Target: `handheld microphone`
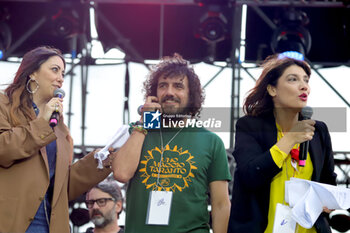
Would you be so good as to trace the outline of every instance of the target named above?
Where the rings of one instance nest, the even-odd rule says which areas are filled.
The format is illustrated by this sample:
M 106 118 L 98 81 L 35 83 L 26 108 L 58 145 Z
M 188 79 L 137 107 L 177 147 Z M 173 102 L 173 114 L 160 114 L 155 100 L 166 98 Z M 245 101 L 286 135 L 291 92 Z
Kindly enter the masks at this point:
M 299 159 L 299 166 L 304 167 L 306 163 L 307 155 L 309 147 L 309 141 L 306 141 L 300 144 Z M 304 106 L 306 107 L 303 107 L 300 113 L 300 119 L 303 120 L 311 119 L 312 113 L 313 115 L 313 109 L 310 107 L 308 106 Z
M 142 115 L 142 111 L 143 105 L 140 105 L 137 109 L 138 114 L 141 115 Z
M 51 127 L 55 127 L 58 123 L 59 119 L 59 113 L 58 111 L 54 111 L 51 116 L 50 119 L 49 123 Z M 64 98 L 65 94 L 64 90 L 59 88 L 54 91 L 54 97 Z

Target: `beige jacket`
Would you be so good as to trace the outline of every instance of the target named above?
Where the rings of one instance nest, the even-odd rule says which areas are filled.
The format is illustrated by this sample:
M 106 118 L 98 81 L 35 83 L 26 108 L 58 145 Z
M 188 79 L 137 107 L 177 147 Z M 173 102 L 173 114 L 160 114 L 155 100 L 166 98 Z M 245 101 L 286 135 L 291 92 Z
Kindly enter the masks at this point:
M 52 208 L 50 226 L 50 233 L 61 233 L 70 232 L 69 223 L 68 201 L 73 200 L 107 177 L 111 170 L 107 169 L 99 170 L 92 152 L 73 164 L 71 164 L 71 160 L 73 153 L 73 143 L 67 127 L 60 121 L 53 131 L 48 123 L 42 119 L 35 119 L 28 122 L 23 115 L 19 113 L 22 125 L 17 127 L 13 127 L 13 123 L 10 118 L 8 100 L 6 96 L 0 93 L 0 233 L 18 233 L 25 232 L 33 219 L 49 185 L 49 170 L 45 146 L 54 140 L 57 140 L 57 153 L 55 179 L 52 203 L 51 204 Z

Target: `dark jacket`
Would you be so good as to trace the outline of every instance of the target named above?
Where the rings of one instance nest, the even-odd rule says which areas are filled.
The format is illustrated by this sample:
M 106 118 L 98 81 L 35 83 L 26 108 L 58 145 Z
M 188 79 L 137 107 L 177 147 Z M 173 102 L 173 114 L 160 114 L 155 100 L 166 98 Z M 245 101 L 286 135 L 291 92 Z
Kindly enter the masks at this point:
M 270 185 L 272 178 L 282 170 L 274 163 L 269 149 L 277 142 L 277 130 L 275 120 L 272 113 L 270 115 L 259 117 L 246 116 L 239 119 L 236 125 L 235 148 L 233 154 L 237 164 L 234 177 L 234 184 L 232 192 L 231 211 L 228 233 L 263 233 L 267 226 L 268 218 L 268 211 L 270 195 Z M 315 133 L 310 143 L 309 150 L 313 166 L 312 180 L 318 182 L 330 184 L 335 184 L 334 161 L 330 137 L 327 126 L 322 122 L 316 120 Z M 317 232 L 331 232 L 325 214 L 321 214 L 315 225 Z

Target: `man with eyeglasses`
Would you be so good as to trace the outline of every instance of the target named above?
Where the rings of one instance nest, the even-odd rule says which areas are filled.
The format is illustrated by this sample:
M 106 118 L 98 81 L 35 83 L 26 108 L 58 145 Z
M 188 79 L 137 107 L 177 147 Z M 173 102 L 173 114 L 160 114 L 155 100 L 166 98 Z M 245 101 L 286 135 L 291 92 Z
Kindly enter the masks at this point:
M 119 215 L 123 208 L 123 199 L 122 195 L 121 190 L 117 182 L 113 180 L 105 180 L 87 192 L 85 202 L 89 212 L 90 219 L 94 224 L 96 228 L 88 228 L 86 233 L 124 233 L 124 230 L 118 225 L 118 221 Z

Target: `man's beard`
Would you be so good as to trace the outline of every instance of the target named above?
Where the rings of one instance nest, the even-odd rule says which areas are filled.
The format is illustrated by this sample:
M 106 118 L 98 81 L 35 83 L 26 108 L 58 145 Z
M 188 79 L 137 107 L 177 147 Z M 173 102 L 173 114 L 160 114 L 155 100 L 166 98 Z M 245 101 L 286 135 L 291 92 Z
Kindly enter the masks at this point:
M 173 106 L 168 106 L 164 104 L 167 100 L 171 100 L 176 102 L 180 104 L 181 103 L 180 99 L 177 98 L 172 96 L 167 96 L 162 99 L 162 112 L 163 114 L 172 115 L 176 115 L 171 119 L 174 121 L 182 120 L 188 117 L 183 117 L 186 116 L 191 115 L 190 113 L 189 102 L 186 107 L 182 107 L 180 108 Z
M 182 116 L 191 115 L 190 113 L 190 109 L 188 107 L 184 108 L 168 107 L 168 106 L 166 107 L 162 107 L 162 113 L 164 114 L 171 115 L 175 115 Z
M 116 216 L 116 214 L 113 208 L 110 211 L 104 214 L 98 210 L 94 210 L 92 213 L 91 221 L 92 221 L 96 228 L 103 228 L 115 220 Z M 95 216 L 93 215 L 97 213 L 101 215 L 102 216 Z

